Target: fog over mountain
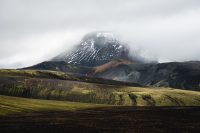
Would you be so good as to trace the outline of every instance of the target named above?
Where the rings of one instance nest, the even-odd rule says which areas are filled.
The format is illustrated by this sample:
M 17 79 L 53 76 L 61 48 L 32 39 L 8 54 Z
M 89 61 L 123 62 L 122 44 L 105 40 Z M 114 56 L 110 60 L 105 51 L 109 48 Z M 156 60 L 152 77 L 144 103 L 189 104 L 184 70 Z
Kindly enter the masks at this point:
M 114 33 L 119 40 L 129 45 L 132 52 L 139 54 L 144 57 L 162 62 L 177 61 L 200 60 L 200 1 L 198 0 L 140 0 L 88 0 L 18 0 L 0 0 L 0 68 L 16 68 L 29 66 L 52 58 L 65 51 L 69 51 L 80 42 L 83 36 L 91 32 L 104 31 Z

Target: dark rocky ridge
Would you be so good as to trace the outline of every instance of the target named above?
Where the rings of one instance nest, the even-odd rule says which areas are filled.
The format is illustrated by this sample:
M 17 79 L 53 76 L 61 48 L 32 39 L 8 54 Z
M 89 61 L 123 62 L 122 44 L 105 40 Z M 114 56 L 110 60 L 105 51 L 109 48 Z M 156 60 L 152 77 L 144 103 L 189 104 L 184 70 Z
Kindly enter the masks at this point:
M 93 73 L 95 70 L 95 69 L 91 67 L 79 66 L 74 65 L 69 63 L 67 63 L 64 61 L 47 61 L 40 63 L 33 66 L 32 66 L 25 68 L 22 69 L 26 69 L 41 70 L 46 70 L 61 71 L 65 72 L 72 73 L 79 75 L 83 75 L 84 76 L 89 74 L 89 75 Z
M 54 70 L 68 72 L 84 76 L 87 76 L 97 78 L 95 77 L 101 78 L 120 81 L 132 83 L 137 83 L 141 85 L 148 86 L 170 87 L 184 89 L 196 90 L 200 90 L 200 62 L 196 61 L 193 61 L 189 62 L 182 62 L 160 63 L 145 63 L 147 64 L 142 63 L 122 64 L 112 67 L 108 68 L 104 71 L 96 72 L 97 67 L 86 67 L 76 66 L 68 63 L 62 62 L 45 62 L 25 69 L 31 69 L 50 70 Z
M 115 68 L 109 69 L 108 70 L 101 73 L 96 74 L 95 76 L 98 77 L 112 79 L 127 82 L 132 82 L 137 83 L 143 85 L 153 86 L 166 87 L 170 87 L 183 89 L 200 90 L 200 62 L 196 61 L 192 61 L 190 62 L 176 62 L 164 63 L 152 64 L 154 63 L 146 64 L 133 64 L 121 65 Z

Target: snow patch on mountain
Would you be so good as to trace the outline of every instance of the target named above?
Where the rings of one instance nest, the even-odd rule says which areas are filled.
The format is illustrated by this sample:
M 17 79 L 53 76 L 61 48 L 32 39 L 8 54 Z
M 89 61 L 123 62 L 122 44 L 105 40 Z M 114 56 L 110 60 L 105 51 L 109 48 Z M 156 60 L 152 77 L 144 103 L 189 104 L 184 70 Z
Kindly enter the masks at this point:
M 85 66 L 92 66 L 92 67 L 96 66 L 101 65 L 115 59 L 133 60 L 129 55 L 129 49 L 127 45 L 121 42 L 116 38 L 114 34 L 106 32 L 97 32 L 95 33 L 91 33 L 84 36 L 80 43 L 74 50 L 69 53 L 69 52 L 62 53 L 62 54 L 54 58 L 53 61 L 64 61 L 68 63 Z

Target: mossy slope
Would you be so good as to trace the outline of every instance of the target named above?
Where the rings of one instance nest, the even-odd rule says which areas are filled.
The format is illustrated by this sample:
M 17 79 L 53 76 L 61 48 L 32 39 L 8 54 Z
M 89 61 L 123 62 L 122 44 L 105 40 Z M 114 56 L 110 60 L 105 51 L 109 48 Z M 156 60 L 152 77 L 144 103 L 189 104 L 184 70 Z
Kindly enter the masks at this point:
M 25 98 L 21 98 L 17 97 L 7 96 L 0 95 L 0 116 L 5 115 L 20 113 L 25 113 L 40 112 L 59 111 L 69 111 L 85 109 L 91 108 L 102 107 L 106 107 L 107 105 L 89 104 L 85 103 L 71 102 L 62 101 L 48 100 L 44 100 Z
M 141 106 L 200 106 L 200 92 L 183 90 L 168 88 L 157 88 L 137 87 L 133 87 L 113 85 L 102 84 L 81 82 L 81 80 L 79 79 L 75 81 L 71 80 L 61 80 L 61 77 L 67 77 L 70 79 L 67 74 L 61 72 L 47 71 L 40 71 L 28 70 L 24 71 L 14 70 L 2 70 L 0 78 L 0 94 L 13 96 L 17 96 L 31 98 L 38 98 L 42 99 L 70 101 L 90 103 L 108 104 L 115 105 Z M 52 78 L 57 77 L 58 78 Z

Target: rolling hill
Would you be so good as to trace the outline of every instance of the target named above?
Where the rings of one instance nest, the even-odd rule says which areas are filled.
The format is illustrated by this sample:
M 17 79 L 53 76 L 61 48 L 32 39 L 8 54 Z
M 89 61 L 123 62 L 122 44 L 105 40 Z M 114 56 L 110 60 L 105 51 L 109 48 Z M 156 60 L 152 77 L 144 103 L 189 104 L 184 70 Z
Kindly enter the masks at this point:
M 183 62 L 157 63 L 141 63 L 133 62 L 125 60 L 114 60 L 99 66 L 94 67 L 78 66 L 74 65 L 64 62 L 51 62 L 53 61 L 45 62 L 41 63 L 31 67 L 24 69 L 43 70 L 48 70 L 61 71 L 71 73 L 75 75 L 87 76 L 96 79 L 94 78 L 99 78 L 118 81 L 122 81 L 122 82 L 139 84 L 142 86 L 150 86 L 155 87 L 153 86 L 162 87 L 169 87 L 190 90 L 200 90 L 200 62 L 197 61 Z
M 30 98 L 34 98 L 54 100 L 59 100 L 80 102 L 91 103 L 109 104 L 114 105 L 142 106 L 200 106 L 200 92 L 175 89 L 170 88 L 148 87 L 143 87 L 136 84 L 131 84 L 121 83 L 121 82 L 102 79 L 98 79 L 85 77 L 77 77 L 66 73 L 54 71 L 30 70 L 0 70 L 0 95 L 16 96 Z
M 47 100 L 43 100 L 27 98 L 22 98 L 10 96 L 0 95 L 0 116 L 6 116 L 16 114 L 18 115 L 26 113 L 48 112 L 61 111 L 73 111 L 83 109 L 89 109 L 101 107 L 108 107 L 108 105 L 93 104 L 74 102 L 63 101 Z
M 15 132 L 48 133 L 55 132 L 59 133 L 66 132 L 74 133 L 74 132 L 78 133 L 87 132 L 87 133 L 114 132 L 118 133 L 125 132 L 175 132 L 198 132 L 200 128 L 199 124 L 200 108 L 198 107 L 144 107 L 122 106 L 116 106 L 82 103 L 68 102 L 64 101 L 46 100 L 42 100 L 27 98 L 23 98 L 6 96 L 0 95 L 0 126 L 1 132 L 6 133 Z

